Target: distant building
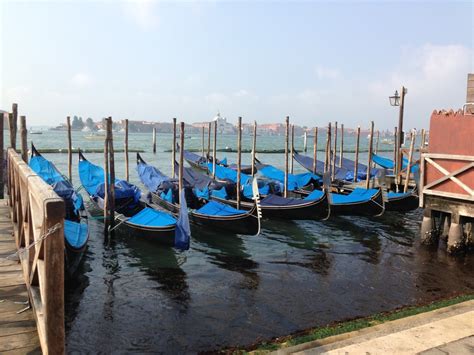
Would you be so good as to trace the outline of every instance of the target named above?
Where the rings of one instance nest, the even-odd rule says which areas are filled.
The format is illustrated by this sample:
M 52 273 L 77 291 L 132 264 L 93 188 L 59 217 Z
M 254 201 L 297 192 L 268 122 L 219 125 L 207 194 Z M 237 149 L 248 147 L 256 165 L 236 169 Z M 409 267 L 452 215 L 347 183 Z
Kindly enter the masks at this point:
M 233 134 L 237 131 L 235 126 L 227 121 L 227 119 L 222 117 L 219 112 L 217 114 L 211 122 L 216 122 L 217 120 L 217 132 L 220 134 Z M 200 128 L 204 127 L 207 128 L 209 124 L 209 122 L 197 122 L 192 124 L 192 127 L 196 128 Z

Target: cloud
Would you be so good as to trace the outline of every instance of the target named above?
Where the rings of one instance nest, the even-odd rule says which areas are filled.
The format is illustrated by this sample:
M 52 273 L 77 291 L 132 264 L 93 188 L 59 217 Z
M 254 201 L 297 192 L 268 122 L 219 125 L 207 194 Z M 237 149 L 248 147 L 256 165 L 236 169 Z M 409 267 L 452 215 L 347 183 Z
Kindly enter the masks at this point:
M 338 69 L 325 67 L 323 66 L 318 65 L 315 69 L 316 76 L 320 79 L 329 79 L 333 80 L 341 78 L 341 73 Z
M 72 85 L 73 85 L 80 88 L 89 86 L 90 85 L 94 82 L 93 81 L 92 77 L 87 74 L 83 73 L 77 73 L 72 77 L 71 81 Z
M 155 7 L 156 1 L 152 0 L 131 0 L 123 3 L 123 10 L 125 14 L 143 30 L 150 30 L 155 28 L 159 23 L 159 18 L 155 11 Z

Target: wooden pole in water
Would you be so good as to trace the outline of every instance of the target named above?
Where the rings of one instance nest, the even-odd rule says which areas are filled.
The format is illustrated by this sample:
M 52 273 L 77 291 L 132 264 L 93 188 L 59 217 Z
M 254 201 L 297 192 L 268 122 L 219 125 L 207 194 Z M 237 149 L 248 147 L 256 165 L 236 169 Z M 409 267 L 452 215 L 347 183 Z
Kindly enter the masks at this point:
M 216 161 L 217 139 L 217 120 L 215 120 L 214 123 L 214 129 L 213 148 L 213 157 L 212 161 L 213 171 L 213 178 L 215 178 L 216 174 Z
M 329 121 L 327 131 L 326 145 L 325 154 L 325 159 L 324 172 L 328 172 L 330 167 L 330 156 L 331 136 L 331 124 Z
M 0 121 L 0 199 L 4 199 L 4 147 L 4 121 L 8 114 L 4 113 L 1 118 Z
M 128 148 L 129 128 L 129 123 L 128 119 L 125 119 L 125 135 L 124 142 L 125 162 L 125 174 L 126 180 L 128 183 L 129 179 L 129 156 Z
M 305 129 L 304 134 L 304 152 L 307 153 L 307 132 Z
M 208 125 L 208 138 L 207 155 L 207 162 L 211 161 L 210 160 L 210 156 L 211 158 L 210 153 L 211 131 L 211 122 L 209 122 Z
M 13 113 L 9 113 L 8 116 L 9 123 L 10 141 L 10 147 L 11 147 L 16 150 L 16 143 L 14 140 L 15 132 L 14 134 L 13 119 Z
M 240 209 L 241 198 L 240 198 L 241 176 L 241 147 L 242 125 L 242 117 L 238 116 L 238 132 L 237 153 L 237 179 L 236 190 L 237 204 L 236 209 Z
M 251 175 L 254 176 L 255 174 L 255 166 L 256 148 L 256 143 L 257 127 L 257 123 L 258 122 L 254 121 L 253 130 L 253 143 L 252 148 L 251 167 Z
M 155 155 L 156 151 L 156 127 L 153 127 L 153 152 Z
M 379 147 L 379 139 L 380 133 L 378 129 L 376 133 L 377 134 L 376 137 L 376 142 L 375 147 L 374 154 L 377 154 Z
M 71 183 L 72 181 L 72 140 L 71 123 L 70 116 L 67 116 L 67 129 L 68 149 L 68 178 Z
M 369 148 L 368 155 L 369 153 L 368 160 L 366 176 L 366 189 L 369 189 L 370 181 L 370 167 L 372 163 L 373 142 L 374 124 L 374 123 L 372 120 L 371 122 L 370 137 L 369 144 Z
M 104 141 L 104 205 L 103 209 L 104 215 L 104 234 L 107 238 L 110 224 L 109 206 L 110 204 L 110 198 L 109 191 L 110 193 L 109 182 L 110 182 L 109 175 L 110 177 L 109 170 L 109 142 L 108 117 L 105 121 L 106 123 L 106 137 Z
M 110 218 L 110 225 L 112 229 L 114 227 L 115 219 L 114 213 L 115 209 L 115 171 L 114 158 L 113 135 L 113 126 L 112 117 L 109 117 L 108 121 L 109 139 L 109 158 L 110 180 L 110 198 L 109 196 L 110 201 L 109 205 L 110 213 L 109 212 Z
M 205 137 L 204 139 L 205 135 L 205 128 L 203 124 L 202 129 L 202 157 L 206 156 L 205 155 L 205 142 L 204 144 Z
M 294 145 L 294 124 L 292 124 L 291 127 L 291 149 L 290 166 L 290 171 L 292 175 L 294 171 L 293 163 Z
M 180 148 L 178 176 L 179 197 L 179 201 L 180 207 L 182 202 L 181 199 L 181 192 L 183 188 L 183 184 L 184 154 L 184 134 L 185 126 L 184 122 L 180 122 Z
M 314 133 L 313 150 L 313 166 L 312 168 L 313 174 L 316 174 L 317 164 L 317 152 L 318 134 L 318 127 L 315 127 L 314 129 Z
M 410 136 L 411 141 L 410 143 L 410 147 L 408 161 L 404 186 L 404 192 L 405 194 L 408 190 L 408 186 L 410 178 L 410 174 L 411 166 L 413 155 L 414 146 L 416 138 L 416 137 L 412 132 Z
M 337 139 L 338 127 L 338 123 L 336 120 L 334 130 L 334 146 L 332 154 L 332 172 L 331 179 L 334 180 L 335 178 L 336 163 L 337 149 Z
M 12 113 L 13 117 L 12 122 L 12 128 L 13 130 L 11 139 L 12 143 L 12 147 L 16 150 L 17 133 L 18 129 L 17 130 L 18 114 L 18 105 L 17 103 L 13 103 L 12 106 Z
M 394 127 L 394 164 L 393 171 L 395 178 L 395 184 L 397 184 L 397 180 L 398 166 L 397 162 L 398 160 L 397 155 L 398 157 L 398 148 L 397 150 L 398 144 L 398 131 L 397 127 Z
M 288 153 L 289 133 L 289 116 L 287 116 L 285 122 L 286 126 L 285 133 L 285 167 L 284 186 L 284 197 L 286 198 L 288 195 L 288 167 L 289 169 L 288 163 L 289 165 L 288 157 Z
M 20 116 L 20 128 L 21 148 L 21 154 L 22 158 L 25 163 L 28 163 L 28 155 L 27 138 L 26 117 L 24 116 Z
M 339 163 L 339 167 L 342 167 L 343 152 L 344 140 L 344 124 L 341 124 L 341 141 L 340 154 Z
M 355 156 L 354 173 L 354 177 L 353 181 L 356 182 L 357 182 L 358 168 L 359 152 L 360 136 L 360 126 L 357 127 L 356 145 Z
M 171 161 L 172 165 L 172 178 L 175 178 L 176 176 L 175 168 L 176 156 L 176 143 L 177 123 L 177 119 L 175 118 L 173 118 L 173 136 L 172 157 Z M 184 149 L 181 146 L 180 145 L 180 150 Z
M 425 145 L 426 136 L 426 132 L 424 128 L 421 131 L 421 139 L 420 148 L 423 149 L 424 149 Z

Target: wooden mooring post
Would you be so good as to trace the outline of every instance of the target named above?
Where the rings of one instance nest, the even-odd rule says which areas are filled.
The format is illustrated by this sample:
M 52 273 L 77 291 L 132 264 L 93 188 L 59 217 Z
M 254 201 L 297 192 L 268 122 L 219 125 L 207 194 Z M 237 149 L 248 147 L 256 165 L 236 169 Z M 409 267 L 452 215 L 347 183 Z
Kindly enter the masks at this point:
M 153 127 L 153 138 L 152 136 L 153 144 L 152 142 L 153 146 L 152 149 L 154 154 L 156 154 L 156 127 Z
M 289 134 L 289 116 L 287 116 L 285 122 L 285 165 L 284 186 L 284 198 L 288 197 L 288 177 L 289 163 L 288 154 Z
M 114 157 L 113 134 L 113 124 L 112 117 L 108 117 L 108 125 L 107 127 L 109 139 L 108 138 L 109 149 L 108 147 L 109 161 L 110 178 L 109 187 L 110 192 L 109 197 L 109 206 L 110 228 L 113 232 L 115 221 L 115 170 Z
M 180 122 L 180 143 L 179 158 L 178 179 L 178 185 L 179 203 L 180 207 L 183 201 L 181 201 L 181 192 L 183 189 L 183 180 L 184 158 L 184 142 L 185 130 L 185 126 L 184 122 Z M 175 166 L 175 162 L 173 160 L 173 166 Z M 177 119 L 174 119 L 174 123 L 175 121 Z
M 354 173 L 354 183 L 357 182 L 358 170 L 359 151 L 360 137 L 360 126 L 358 126 L 357 129 L 356 141 L 355 154 Z
M 341 141 L 340 152 L 339 163 L 339 167 L 342 167 L 343 154 L 344 144 L 344 124 L 341 124 Z
M 306 154 L 307 152 L 307 131 L 305 128 L 304 134 L 303 149 Z
M 17 134 L 18 128 L 17 130 L 18 118 L 18 104 L 13 102 L 12 107 L 12 118 L 10 126 L 10 130 L 11 138 L 10 136 L 11 142 L 11 148 L 12 146 L 15 150 L 17 146 L 17 144 L 16 146 L 17 138 Z
M 67 116 L 66 120 L 67 130 L 68 150 L 68 178 L 71 183 L 72 181 L 72 140 L 71 125 L 70 116 Z
M 242 128 L 242 117 L 238 116 L 238 123 L 237 127 L 238 131 L 237 152 L 237 173 L 236 194 L 236 200 L 237 204 L 235 208 L 240 209 L 241 199 L 240 193 L 241 183 L 241 150 Z
M 294 124 L 292 124 L 291 127 L 291 143 L 290 160 L 290 173 L 293 174 L 294 172 L 294 161 L 293 157 L 294 151 Z
M 172 153 L 171 161 L 172 167 L 172 178 L 175 178 L 176 176 L 175 168 L 176 162 L 176 143 L 177 123 L 177 119 L 175 118 L 173 118 L 173 134 Z M 180 150 L 184 149 L 180 144 Z
M 210 162 L 211 155 L 210 155 L 211 137 L 211 122 L 209 122 L 208 125 L 208 133 L 207 156 L 207 162 Z
M 125 163 L 125 176 L 127 183 L 129 180 L 129 152 L 128 148 L 129 136 L 129 123 L 128 119 L 126 119 L 124 120 L 125 130 L 124 145 Z
M 337 139 L 338 127 L 338 123 L 336 120 L 334 128 L 334 146 L 332 154 L 332 158 L 331 165 L 332 168 L 331 181 L 334 181 L 335 179 L 336 162 L 337 150 Z
M 326 140 L 325 159 L 324 172 L 328 172 L 330 169 L 330 161 L 331 141 L 331 124 L 330 122 L 328 123 Z
M 28 164 L 28 155 L 27 138 L 26 117 L 24 116 L 20 116 L 20 129 L 21 149 L 21 153 L 23 161 Z
M 215 178 L 216 174 L 216 164 L 217 156 L 216 158 L 217 142 L 217 120 L 215 120 L 214 123 L 214 130 L 213 149 L 213 156 L 212 160 L 213 174 L 213 178 Z
M 1 118 L 0 121 L 0 199 L 4 199 L 4 183 L 5 179 L 4 174 L 4 163 L 6 159 L 5 160 L 4 147 L 4 120 L 7 116 L 6 112 Z
M 368 154 L 368 160 L 366 178 L 366 189 L 369 189 L 370 185 L 370 168 L 372 164 L 373 141 L 374 127 L 374 121 L 371 121 L 370 136 Z
M 315 127 L 314 130 L 313 150 L 313 166 L 312 168 L 313 174 L 316 174 L 317 164 L 317 153 L 318 135 L 318 127 Z
M 253 141 L 252 146 L 251 165 L 251 176 L 254 176 L 255 174 L 255 167 L 256 149 L 256 145 L 257 127 L 257 123 L 258 122 L 254 121 L 253 130 Z

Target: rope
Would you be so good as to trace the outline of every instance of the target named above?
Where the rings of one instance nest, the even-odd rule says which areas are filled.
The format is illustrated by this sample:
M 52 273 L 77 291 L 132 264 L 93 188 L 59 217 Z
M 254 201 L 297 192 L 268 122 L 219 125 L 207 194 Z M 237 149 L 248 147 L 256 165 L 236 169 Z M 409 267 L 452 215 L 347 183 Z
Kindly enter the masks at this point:
M 21 248 L 16 252 L 6 257 L 2 258 L 3 259 L 10 260 L 14 260 L 13 257 L 18 257 L 25 252 L 30 249 L 34 246 L 38 244 L 49 236 L 56 232 L 58 230 L 62 228 L 62 223 L 58 223 L 48 229 L 45 234 L 41 235 L 38 240 L 34 242 L 23 248 Z

